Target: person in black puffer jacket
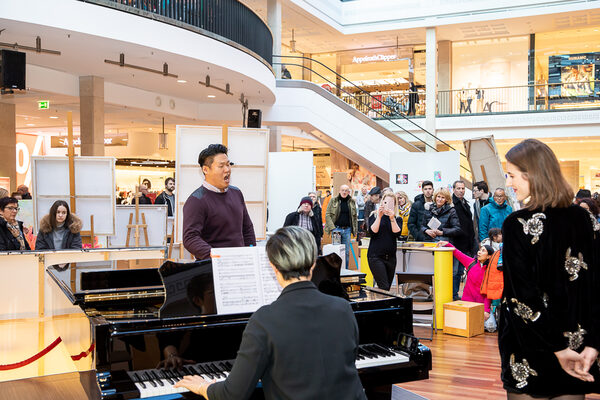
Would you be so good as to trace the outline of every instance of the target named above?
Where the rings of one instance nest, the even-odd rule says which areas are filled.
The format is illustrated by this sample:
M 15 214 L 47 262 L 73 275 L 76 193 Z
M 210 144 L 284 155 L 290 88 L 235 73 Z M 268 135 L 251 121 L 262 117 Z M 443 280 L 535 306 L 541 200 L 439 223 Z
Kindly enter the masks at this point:
M 75 215 L 71 213 L 68 204 L 64 201 L 58 200 L 51 206 L 49 214 L 43 217 L 40 223 L 40 229 L 37 237 L 35 249 L 40 250 L 82 249 L 82 241 L 80 233 L 82 228 L 82 221 Z
M 448 190 L 444 188 L 438 188 L 433 195 L 434 203 L 425 203 L 425 212 L 422 224 L 421 231 L 424 235 L 427 241 L 447 241 L 454 244 L 454 240 L 461 232 L 460 223 L 452 202 L 451 196 Z M 429 224 L 433 217 L 435 217 L 441 223 L 437 229 L 432 229 Z

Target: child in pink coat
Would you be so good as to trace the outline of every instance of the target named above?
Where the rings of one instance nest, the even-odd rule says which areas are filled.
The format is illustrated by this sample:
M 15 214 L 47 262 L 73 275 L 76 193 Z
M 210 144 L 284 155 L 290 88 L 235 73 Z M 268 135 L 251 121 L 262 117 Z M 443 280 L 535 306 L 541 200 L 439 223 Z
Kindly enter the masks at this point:
M 488 245 L 482 245 L 478 251 L 476 259 L 468 256 L 459 250 L 454 248 L 453 255 L 465 268 L 467 272 L 467 276 L 461 300 L 480 303 L 484 304 L 485 319 L 487 320 L 490 315 L 491 301 L 486 296 L 481 294 L 480 290 L 487 266 L 489 260 L 494 252 L 494 249 Z M 447 242 L 439 242 L 438 246 L 447 247 L 455 247 Z

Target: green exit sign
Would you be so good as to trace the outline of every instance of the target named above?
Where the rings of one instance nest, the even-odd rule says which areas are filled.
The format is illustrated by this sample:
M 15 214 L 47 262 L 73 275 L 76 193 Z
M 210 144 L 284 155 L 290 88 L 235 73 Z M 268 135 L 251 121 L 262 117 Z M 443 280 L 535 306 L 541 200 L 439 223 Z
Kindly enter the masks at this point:
M 38 101 L 38 109 L 40 110 L 45 109 L 49 109 L 50 107 L 50 102 L 46 100 L 41 100 L 43 101 Z

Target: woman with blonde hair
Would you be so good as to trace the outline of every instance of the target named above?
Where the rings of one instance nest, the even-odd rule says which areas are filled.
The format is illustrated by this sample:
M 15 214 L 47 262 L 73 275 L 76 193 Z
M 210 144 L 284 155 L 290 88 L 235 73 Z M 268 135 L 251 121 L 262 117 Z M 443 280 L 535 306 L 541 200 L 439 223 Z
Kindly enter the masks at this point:
M 0 188 L 0 199 L 2 198 L 9 197 L 9 193 L 6 189 L 2 188 Z
M 396 262 L 397 238 L 401 233 L 403 222 L 402 217 L 398 216 L 398 206 L 396 197 L 393 192 L 387 192 L 383 196 L 378 209 L 372 212 L 368 219 L 368 228 L 371 236 L 367 255 L 369 266 L 378 287 L 385 290 L 389 290 L 394 277 Z
M 408 221 L 410 214 L 412 203 L 409 199 L 407 194 L 403 191 L 399 191 L 395 193 L 398 204 L 398 213 L 402 218 L 403 223 L 402 226 L 401 236 L 407 238 L 409 234 Z
M 596 293 L 598 286 L 598 234 L 589 213 L 580 207 L 572 205 L 573 191 L 562 175 L 558 161 L 550 148 L 539 140 L 527 139 L 514 146 L 506 155 L 507 186 L 512 187 L 522 208 L 507 217 L 503 225 L 503 258 L 504 290 L 499 323 L 499 346 L 502 368 L 501 377 L 509 399 L 523 399 L 542 398 L 583 400 L 586 393 L 596 393 L 599 389 L 600 375 L 596 361 L 600 344 L 600 306 Z
M 433 203 L 425 203 L 425 213 L 421 230 L 430 241 L 447 241 L 453 244 L 453 239 L 461 233 L 460 223 L 449 191 L 445 188 L 438 188 L 433 194 Z

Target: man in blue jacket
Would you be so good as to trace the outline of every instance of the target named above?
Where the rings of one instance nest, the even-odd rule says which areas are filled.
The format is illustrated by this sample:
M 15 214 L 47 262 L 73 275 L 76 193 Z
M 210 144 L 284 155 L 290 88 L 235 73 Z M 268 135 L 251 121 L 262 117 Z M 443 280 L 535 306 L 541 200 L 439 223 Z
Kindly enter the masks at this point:
M 502 225 L 507 216 L 513 212 L 512 207 L 507 204 L 505 190 L 501 188 L 495 190 L 494 195 L 489 204 L 482 208 L 479 221 L 479 240 L 481 241 L 487 237 L 488 233 L 491 228 L 502 228 Z

